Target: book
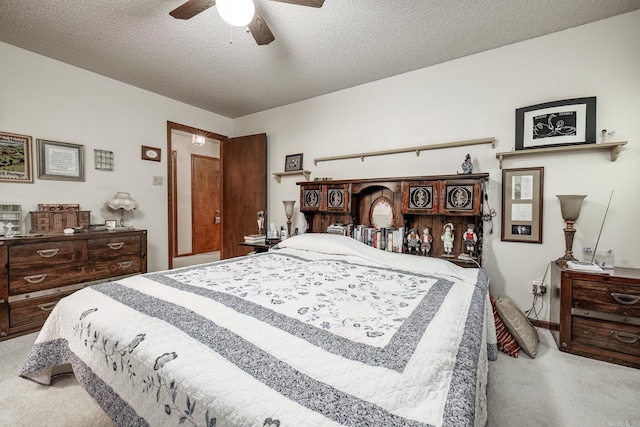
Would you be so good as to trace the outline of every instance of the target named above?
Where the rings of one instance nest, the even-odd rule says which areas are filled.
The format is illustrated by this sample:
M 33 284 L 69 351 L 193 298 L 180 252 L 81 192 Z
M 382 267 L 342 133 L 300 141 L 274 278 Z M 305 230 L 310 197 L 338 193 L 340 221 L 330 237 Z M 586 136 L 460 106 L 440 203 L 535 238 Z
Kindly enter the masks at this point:
M 602 273 L 605 271 L 601 267 L 592 262 L 578 261 L 567 261 L 567 268 L 571 270 L 589 272 Z
M 249 243 L 253 244 L 258 243 L 265 243 L 266 237 L 265 235 L 247 235 L 245 236 L 244 237 L 245 243 Z

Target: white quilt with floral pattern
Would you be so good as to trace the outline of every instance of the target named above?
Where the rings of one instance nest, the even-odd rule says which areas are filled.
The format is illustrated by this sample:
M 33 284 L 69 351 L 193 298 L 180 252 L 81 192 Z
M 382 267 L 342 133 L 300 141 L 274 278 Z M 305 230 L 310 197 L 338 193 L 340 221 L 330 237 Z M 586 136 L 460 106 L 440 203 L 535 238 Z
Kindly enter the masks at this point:
M 447 261 L 380 251 L 343 236 L 307 233 L 286 240 L 267 253 L 181 269 L 150 273 L 83 289 L 63 299 L 49 316 L 20 375 L 47 385 L 54 367 L 70 364 L 78 380 L 118 425 L 125 426 L 353 426 L 484 426 L 486 422 L 487 358 L 495 358 L 495 330 L 488 294 L 488 276 L 484 270 L 459 268 Z

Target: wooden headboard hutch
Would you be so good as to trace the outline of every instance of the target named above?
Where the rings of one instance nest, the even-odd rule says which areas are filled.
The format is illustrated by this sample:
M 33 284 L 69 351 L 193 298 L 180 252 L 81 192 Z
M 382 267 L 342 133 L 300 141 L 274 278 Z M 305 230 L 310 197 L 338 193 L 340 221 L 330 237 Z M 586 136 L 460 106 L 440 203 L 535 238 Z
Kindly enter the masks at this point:
M 405 237 L 411 229 L 416 229 L 421 237 L 423 227 L 428 227 L 433 238 L 429 256 L 443 258 L 462 266 L 476 266 L 475 262 L 464 256 L 468 253 L 463 235 L 471 223 L 477 236 L 473 257 L 478 263 L 482 264 L 483 230 L 483 208 L 485 185 L 489 174 L 467 174 L 347 180 L 336 180 L 297 182 L 300 187 L 300 209 L 307 221 L 307 232 L 327 232 L 328 227 L 333 224 L 350 224 L 349 231 L 352 235 L 357 225 L 373 227 L 372 208 L 382 203 L 392 213 L 393 221 L 391 227 L 396 228 L 404 227 Z M 446 224 L 453 224 L 454 243 L 449 257 L 445 251 L 444 243 L 441 237 Z M 403 252 L 408 252 L 406 240 L 403 244 Z

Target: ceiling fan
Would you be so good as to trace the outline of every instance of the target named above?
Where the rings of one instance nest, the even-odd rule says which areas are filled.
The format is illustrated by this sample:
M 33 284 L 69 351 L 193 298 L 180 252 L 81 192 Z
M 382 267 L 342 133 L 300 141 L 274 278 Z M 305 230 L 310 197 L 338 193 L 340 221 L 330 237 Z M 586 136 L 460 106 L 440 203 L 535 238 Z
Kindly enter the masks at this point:
M 190 0 L 168 13 L 175 18 L 187 20 L 208 9 L 216 4 L 216 0 Z M 255 10 L 253 17 L 247 26 L 249 31 L 253 36 L 258 45 L 266 45 L 272 42 L 275 38 L 262 16 Z M 318 8 L 322 7 L 324 0 L 272 0 L 296 5 L 313 7 Z

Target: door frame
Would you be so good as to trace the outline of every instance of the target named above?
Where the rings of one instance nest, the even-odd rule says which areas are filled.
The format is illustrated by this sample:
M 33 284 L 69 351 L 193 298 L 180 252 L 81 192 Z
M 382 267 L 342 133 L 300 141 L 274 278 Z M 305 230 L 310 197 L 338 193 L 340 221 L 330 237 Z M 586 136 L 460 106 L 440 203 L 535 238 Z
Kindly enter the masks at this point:
M 167 195 L 168 231 L 168 269 L 173 269 L 173 259 L 176 255 L 177 239 L 174 237 L 177 229 L 177 219 L 175 213 L 175 205 L 174 172 L 174 166 L 171 160 L 172 146 L 172 131 L 177 130 L 193 134 L 206 136 L 204 137 L 218 140 L 223 144 L 228 138 L 227 136 L 185 125 L 169 121 L 167 121 L 167 151 L 168 155 L 167 168 Z M 219 156 L 222 163 L 222 149 Z

